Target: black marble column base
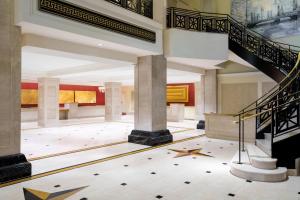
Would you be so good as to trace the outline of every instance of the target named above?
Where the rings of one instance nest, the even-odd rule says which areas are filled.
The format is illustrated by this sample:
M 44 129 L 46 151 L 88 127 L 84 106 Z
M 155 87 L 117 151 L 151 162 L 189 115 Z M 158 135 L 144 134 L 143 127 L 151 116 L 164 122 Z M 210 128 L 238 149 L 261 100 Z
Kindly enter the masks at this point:
M 128 142 L 138 144 L 146 145 L 151 146 L 155 146 L 168 143 L 173 142 L 173 137 L 168 129 L 164 130 L 151 132 L 147 131 L 135 130 L 134 129 L 128 137 Z
M 25 156 L 26 155 L 19 153 L 21 154 L 18 154 L 3 156 L 0 157 L 0 183 L 2 183 L 22 178 L 31 176 L 32 168 L 31 163 L 28 162 Z
M 205 130 L 205 121 L 204 120 L 200 120 L 197 125 L 197 129 Z

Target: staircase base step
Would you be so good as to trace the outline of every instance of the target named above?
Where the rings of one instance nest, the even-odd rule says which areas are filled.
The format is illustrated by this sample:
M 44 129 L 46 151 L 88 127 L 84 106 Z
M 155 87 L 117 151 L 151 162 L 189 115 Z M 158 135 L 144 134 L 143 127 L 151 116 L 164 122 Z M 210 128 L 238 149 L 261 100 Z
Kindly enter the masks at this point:
M 231 173 L 236 176 L 244 179 L 253 181 L 270 182 L 281 182 L 287 180 L 287 169 L 285 168 L 278 168 L 274 170 L 270 170 L 260 169 L 254 167 L 248 164 L 241 164 L 231 163 Z
M 256 167 L 252 165 L 254 164 L 249 162 L 249 156 L 247 152 L 242 152 L 241 154 L 241 158 L 242 164 L 238 164 L 239 158 L 239 153 L 237 152 L 233 158 L 231 162 L 231 173 L 236 176 L 244 179 L 253 181 L 270 182 L 278 182 L 285 181 L 287 178 L 287 169 L 285 168 L 268 169 L 264 169 L 256 168 Z M 253 145 L 254 146 L 250 146 L 251 148 L 247 146 L 247 150 L 249 148 L 252 155 L 256 153 L 253 152 L 257 152 L 259 153 L 255 155 L 267 155 L 262 152 L 260 152 L 258 148 Z M 270 161 L 275 162 L 273 161 L 277 159 L 273 159 L 269 157 L 255 157 L 257 162 L 260 158 L 261 160 L 259 161 L 263 162 L 267 160 L 268 162 Z M 264 165 L 265 166 L 267 165 L 264 163 L 259 163 Z M 275 164 L 276 166 L 276 161 Z
M 276 167 L 277 159 L 270 158 L 256 157 L 252 157 L 250 158 L 251 162 L 251 165 L 256 168 L 261 169 L 273 170 L 276 169 L 277 165 Z
M 253 167 L 261 169 L 267 169 L 271 170 L 276 169 L 277 159 L 270 158 L 270 156 L 269 156 L 259 148 L 256 146 L 252 144 L 247 144 L 246 147 L 251 164 Z

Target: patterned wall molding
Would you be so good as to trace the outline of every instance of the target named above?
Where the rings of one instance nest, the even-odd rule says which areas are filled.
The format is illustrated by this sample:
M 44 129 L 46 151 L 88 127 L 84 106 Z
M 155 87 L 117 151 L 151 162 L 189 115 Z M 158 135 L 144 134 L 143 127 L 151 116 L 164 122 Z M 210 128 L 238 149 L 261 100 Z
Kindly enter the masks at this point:
M 102 28 L 111 31 L 115 32 L 129 36 L 142 40 L 154 43 L 156 42 L 156 32 L 142 28 L 128 23 L 108 16 L 102 14 L 80 6 L 61 0 L 38 0 L 38 8 L 40 11 L 63 17 L 69 19 L 82 23 L 90 25 L 98 28 Z

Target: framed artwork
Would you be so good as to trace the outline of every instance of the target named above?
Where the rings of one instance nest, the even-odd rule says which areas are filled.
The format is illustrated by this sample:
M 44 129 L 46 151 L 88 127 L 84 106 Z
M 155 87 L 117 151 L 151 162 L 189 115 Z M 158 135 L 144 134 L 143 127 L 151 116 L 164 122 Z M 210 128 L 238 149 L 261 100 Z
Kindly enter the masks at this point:
M 167 103 L 185 103 L 189 102 L 189 86 L 187 85 L 180 85 L 178 86 L 167 86 Z
M 75 91 L 75 102 L 80 103 L 96 103 L 96 91 Z

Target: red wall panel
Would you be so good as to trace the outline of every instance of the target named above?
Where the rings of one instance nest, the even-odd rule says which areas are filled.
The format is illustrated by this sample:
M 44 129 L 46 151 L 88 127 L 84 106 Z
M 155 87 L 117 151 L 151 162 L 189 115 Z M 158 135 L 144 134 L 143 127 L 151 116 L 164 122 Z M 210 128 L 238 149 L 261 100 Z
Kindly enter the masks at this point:
M 91 103 L 79 104 L 79 106 L 99 105 L 105 105 L 105 95 L 104 93 L 100 93 L 97 86 L 89 86 L 73 85 L 69 85 L 61 84 L 60 86 L 60 90 L 64 90 L 81 91 L 96 91 L 96 103 Z M 36 83 L 22 83 L 21 86 L 22 89 L 38 89 L 38 84 Z M 38 105 L 22 105 L 22 107 L 35 107 Z
M 96 102 L 95 104 L 91 103 L 79 104 L 79 106 L 94 105 L 105 105 L 105 94 L 99 92 L 98 86 L 90 86 L 72 85 L 67 85 L 61 84 L 60 86 L 60 90 L 65 90 L 82 91 L 96 91 Z
M 104 93 L 100 93 L 97 86 L 89 86 L 75 85 L 71 85 L 61 84 L 60 86 L 60 90 L 64 90 L 83 91 L 96 91 L 96 103 L 94 104 L 80 104 L 79 106 L 98 105 L 105 105 L 105 95 Z M 193 83 L 179 83 L 177 84 L 169 84 L 167 85 L 173 86 L 184 85 L 188 85 L 189 87 L 189 102 L 185 103 L 185 106 L 195 106 L 195 87 Z M 21 86 L 22 89 L 38 89 L 38 84 L 36 83 L 22 83 Z M 32 106 L 36 107 L 38 105 L 22 105 L 22 107 L 32 107 Z

